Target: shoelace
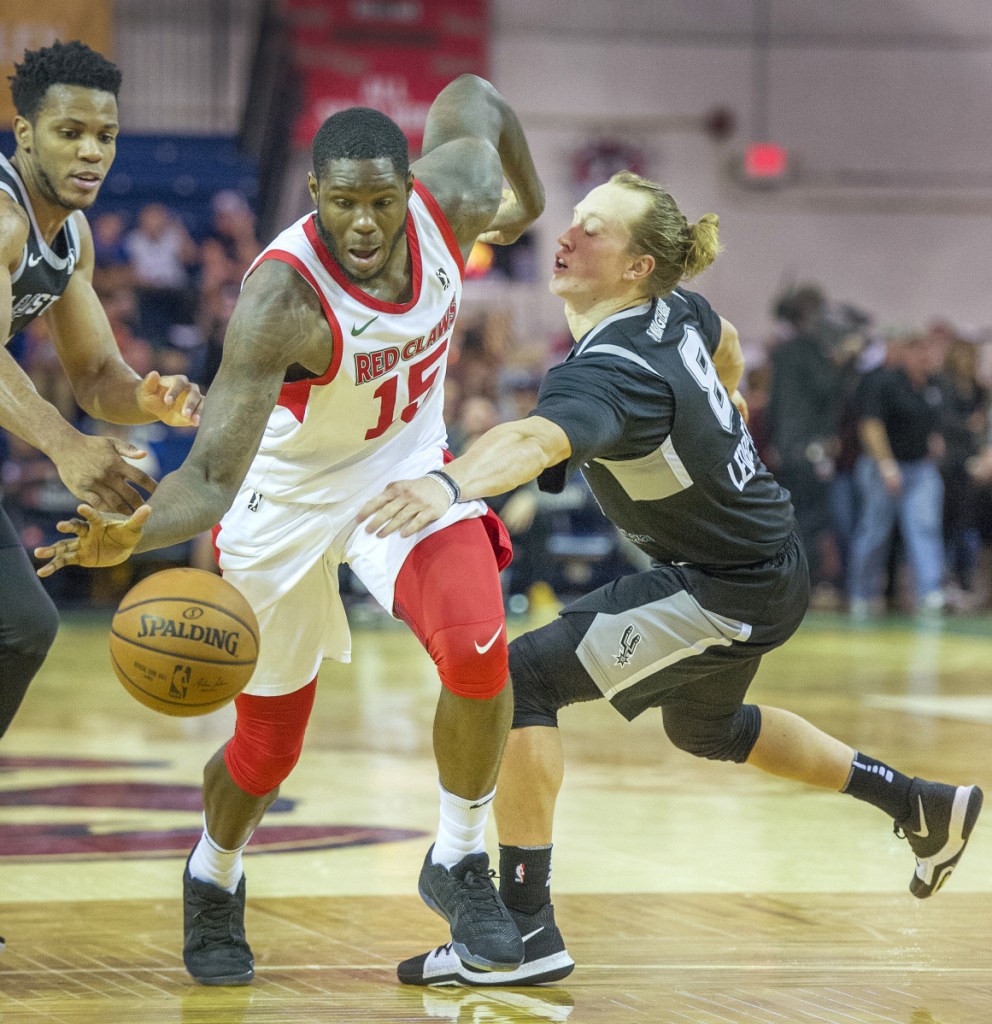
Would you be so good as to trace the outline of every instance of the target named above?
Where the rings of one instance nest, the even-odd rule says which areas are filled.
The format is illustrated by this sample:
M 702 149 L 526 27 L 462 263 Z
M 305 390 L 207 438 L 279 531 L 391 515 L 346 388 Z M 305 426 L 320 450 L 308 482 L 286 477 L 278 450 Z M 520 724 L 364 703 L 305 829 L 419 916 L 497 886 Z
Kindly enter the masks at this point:
M 503 918 L 503 912 L 496 889 L 492 881 L 496 874 L 495 870 L 491 869 L 481 874 L 471 870 L 466 871 L 463 877 L 464 891 L 467 898 L 471 903 L 473 909 L 478 915 L 497 918 Z
M 242 940 L 236 923 L 237 909 L 234 901 L 219 903 L 203 900 L 198 902 L 195 918 L 202 940 L 202 946 L 221 945 L 229 945 L 232 939 L 240 944 Z

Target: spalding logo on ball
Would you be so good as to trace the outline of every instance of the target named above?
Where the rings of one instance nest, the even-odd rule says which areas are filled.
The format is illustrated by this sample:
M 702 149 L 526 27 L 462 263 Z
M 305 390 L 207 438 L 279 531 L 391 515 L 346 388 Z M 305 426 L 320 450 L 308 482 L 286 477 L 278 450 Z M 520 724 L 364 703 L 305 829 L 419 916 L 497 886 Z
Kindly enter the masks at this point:
M 257 620 L 248 602 L 235 587 L 216 574 L 190 568 L 164 570 L 139 581 L 123 598 L 112 621 L 110 640 L 111 665 L 125 689 L 142 704 L 166 715 L 183 717 L 202 715 L 218 709 L 234 699 L 249 682 L 258 658 L 259 634 Z

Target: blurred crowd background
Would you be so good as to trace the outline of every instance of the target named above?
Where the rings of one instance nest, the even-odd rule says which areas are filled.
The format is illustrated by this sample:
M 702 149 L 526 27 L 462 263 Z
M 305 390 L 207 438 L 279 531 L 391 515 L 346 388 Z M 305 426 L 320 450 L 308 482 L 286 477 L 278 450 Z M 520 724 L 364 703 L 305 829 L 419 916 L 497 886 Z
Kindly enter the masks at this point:
M 880 326 L 870 311 L 833 298 L 827 282 L 805 282 L 769 298 L 775 333 L 753 346 L 743 389 L 750 411 L 750 428 L 762 459 L 790 492 L 813 572 L 814 607 L 864 618 L 890 610 L 931 614 L 988 609 L 992 582 L 992 390 L 989 386 L 989 338 L 969 336 L 944 318 L 915 328 Z M 183 372 L 209 390 L 244 273 L 261 248 L 252 205 L 238 192 L 222 189 L 212 197 L 207 222 L 197 224 L 179 207 L 158 202 L 91 215 L 96 251 L 95 283 L 123 355 L 136 371 Z M 517 613 L 573 595 L 642 565 L 642 556 L 604 519 L 581 479 L 558 495 L 542 495 L 534 484 L 492 500 L 514 536 L 516 557 L 505 574 L 509 611 Z M 533 408 L 544 371 L 565 356 L 572 341 L 566 332 L 541 338 L 524 335 L 498 301 L 470 307 L 456 325 L 445 391 L 450 446 L 457 455 L 497 422 L 524 416 Z M 157 425 L 117 428 L 84 419 L 68 387 L 42 319 L 12 341 L 13 350 L 41 393 L 71 421 L 91 432 L 113 430 L 150 453 L 144 465 L 157 478 L 181 464 L 195 433 Z M 54 525 L 76 507 L 48 459 L 7 433 L 1 439 L 3 500 L 29 549 L 54 536 Z M 49 581 L 61 603 L 114 603 L 136 572 L 155 571 L 165 563 L 214 568 L 208 535 L 190 544 L 140 556 L 137 568 L 58 574 Z M 476 278 L 544 276 L 526 257 L 527 239 L 512 262 L 481 249 L 470 260 L 468 289 Z M 883 430 L 899 479 L 886 478 L 884 459 L 871 449 L 871 429 Z M 346 575 L 344 586 L 353 597 L 362 598 Z
M 556 235 L 576 197 L 623 166 L 662 179 L 691 215 L 717 209 L 728 251 L 696 286 L 740 329 L 749 364 L 744 387 L 754 439 L 765 463 L 790 491 L 814 576 L 814 607 L 866 619 L 894 612 L 934 617 L 988 610 L 992 583 L 992 316 L 988 311 L 988 265 L 974 239 L 986 239 L 992 179 L 964 169 L 989 105 L 958 102 L 959 123 L 927 84 L 931 71 L 948 83 L 946 57 L 967 54 L 954 68 L 992 73 L 992 16 L 954 0 L 935 27 L 914 3 L 885 3 L 888 12 L 834 24 L 774 0 L 709 3 L 703 13 L 690 0 L 620 0 L 622 19 L 591 2 L 569 5 L 570 33 L 557 32 L 562 6 L 540 0 L 351 3 L 310 0 L 163 0 L 154 10 L 137 0 L 88 0 L 78 6 L 87 29 L 104 26 L 107 38 L 91 39 L 125 69 L 119 160 L 90 216 L 96 248 L 96 285 L 123 354 L 136 371 L 185 372 L 209 391 L 243 274 L 264 243 L 304 210 L 309 132 L 331 109 L 325 93 L 353 89 L 342 102 L 377 106 L 396 116 L 418 146 L 415 126 L 438 87 L 463 69 L 488 73 L 519 111 L 549 189 L 549 209 L 534 231 L 508 250 L 476 247 L 445 385 L 450 444 L 457 454 L 493 424 L 528 413 L 545 370 L 565 356 L 572 341 L 546 291 Z M 644 563 L 602 516 L 580 479 L 559 496 L 542 495 L 533 484 L 493 500 L 515 538 L 516 560 L 504 574 L 508 610 L 514 615 L 554 604 Z M 47 540 L 76 504 L 46 459 L 13 437 L 0 434 L 2 500 L 29 549 Z M 63 571 L 45 581 L 62 607 L 111 607 L 137 576 L 175 563 L 214 568 L 209 536 L 98 573 Z M 9 65 L 24 49 L 82 31 L 65 23 L 65 4 L 11 0 L 0 16 L 0 55 Z M 40 392 L 74 423 L 82 420 L 41 321 L 10 344 Z M 182 463 L 194 433 L 153 426 L 116 429 L 150 452 L 144 468 L 159 477 Z M 922 133 L 929 108 L 946 137 L 941 146 L 916 146 L 907 160 L 899 99 L 918 90 L 931 104 L 906 103 Z M 761 152 L 777 159 L 748 169 L 744 142 L 777 134 L 806 144 L 805 164 L 787 148 Z M 832 175 L 815 163 L 836 152 L 844 131 L 850 143 Z M 368 599 L 344 569 L 343 590 L 354 606 L 367 607 Z M 823 115 L 824 81 L 829 82 L 843 119 Z M 879 90 L 880 104 L 850 102 L 867 84 Z M 621 109 L 615 94 L 628 75 L 639 81 Z M 194 39 L 182 25 L 204 9 L 208 15 Z M 892 8 L 903 6 L 902 39 L 891 35 Z M 358 84 L 329 81 L 340 65 Z M 11 135 L 0 133 L 0 152 L 13 152 Z M 420 17 L 421 37 L 400 22 Z M 389 73 L 374 65 L 377 45 Z M 397 51 L 389 32 L 405 34 Z

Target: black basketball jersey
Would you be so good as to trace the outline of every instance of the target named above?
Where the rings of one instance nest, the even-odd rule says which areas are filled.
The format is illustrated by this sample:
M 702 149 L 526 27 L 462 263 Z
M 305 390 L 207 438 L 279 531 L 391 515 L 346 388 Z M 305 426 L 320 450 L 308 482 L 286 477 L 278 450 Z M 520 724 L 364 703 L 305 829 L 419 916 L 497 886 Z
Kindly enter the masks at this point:
M 13 298 L 10 337 L 17 333 L 54 303 L 65 291 L 79 256 L 80 246 L 79 233 L 71 215 L 64 224 L 50 246 L 46 243 L 39 230 L 26 188 L 15 168 L 4 156 L 0 155 L 0 190 L 12 197 L 27 213 L 30 221 L 30 229 L 20 263 L 11 274 Z
M 581 339 L 564 362 L 551 369 L 543 382 L 534 413 L 557 423 L 568 435 L 573 450 L 570 459 L 541 473 L 539 487 L 557 493 L 576 469 L 582 470 L 605 515 L 632 541 L 656 561 L 728 568 L 767 560 L 778 553 L 794 529 L 789 493 L 779 486 L 759 458 L 747 428 L 718 377 L 711 357 L 720 342 L 720 320 L 703 296 L 679 289 L 667 297 L 608 317 Z

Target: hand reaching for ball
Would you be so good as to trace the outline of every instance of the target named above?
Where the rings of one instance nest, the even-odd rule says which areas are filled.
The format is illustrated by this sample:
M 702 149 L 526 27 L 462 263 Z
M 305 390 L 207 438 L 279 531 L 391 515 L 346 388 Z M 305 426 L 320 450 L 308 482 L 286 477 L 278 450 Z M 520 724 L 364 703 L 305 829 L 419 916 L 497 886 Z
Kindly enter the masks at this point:
M 46 577 L 69 565 L 80 565 L 86 567 L 112 566 L 125 561 L 134 551 L 140 540 L 143 528 L 152 511 L 148 504 L 141 505 L 130 516 L 97 510 L 84 503 L 76 508 L 80 518 L 59 522 L 56 527 L 59 532 L 76 535 L 70 539 L 60 540 L 51 545 L 34 548 L 36 558 L 49 560 L 37 570 L 38 577 Z

